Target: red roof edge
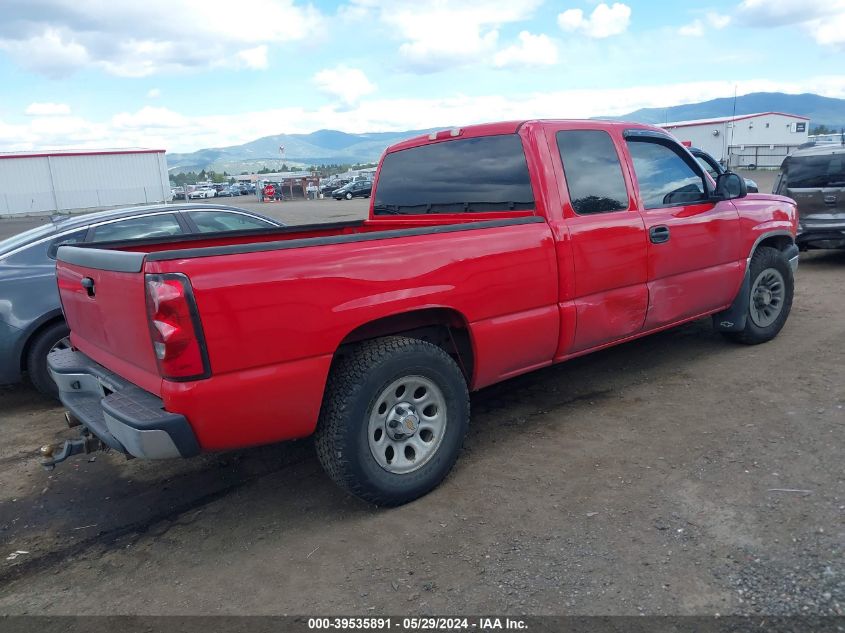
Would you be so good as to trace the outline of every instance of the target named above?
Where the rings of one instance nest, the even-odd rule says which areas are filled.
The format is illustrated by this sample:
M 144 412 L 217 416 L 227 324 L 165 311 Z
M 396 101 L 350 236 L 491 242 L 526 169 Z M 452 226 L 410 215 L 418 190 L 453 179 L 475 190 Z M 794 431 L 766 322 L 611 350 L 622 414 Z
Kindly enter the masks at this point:
M 778 115 L 801 119 L 809 121 L 811 117 L 781 112 L 771 111 L 737 116 L 733 118 L 723 117 L 716 119 L 710 119 L 686 122 L 674 125 L 668 124 L 662 124 L 669 129 L 674 128 L 695 126 L 700 125 L 724 123 L 738 121 L 746 119 L 769 115 Z

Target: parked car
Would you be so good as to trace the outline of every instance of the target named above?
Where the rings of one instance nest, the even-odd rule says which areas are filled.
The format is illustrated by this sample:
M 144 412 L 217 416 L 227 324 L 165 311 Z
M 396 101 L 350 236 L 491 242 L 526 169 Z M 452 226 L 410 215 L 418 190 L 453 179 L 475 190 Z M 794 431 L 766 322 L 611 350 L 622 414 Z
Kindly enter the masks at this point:
M 368 220 L 281 229 L 274 238 L 221 238 L 204 247 L 172 240 L 164 245 L 61 246 L 56 270 L 74 347 L 52 355 L 49 364 L 70 415 L 92 434 L 45 450 L 47 467 L 98 444 L 142 458 L 188 457 L 203 452 L 266 444 L 315 434 L 317 454 L 330 477 L 350 492 L 379 505 L 400 505 L 433 490 L 452 468 L 468 427 L 470 391 L 543 367 L 711 314 L 716 329 L 745 344 L 764 343 L 777 335 L 789 316 L 798 251 L 794 243 L 797 218 L 793 200 L 761 193 L 746 201 L 744 181 L 734 173 L 720 174 L 714 183 L 687 150 L 662 129 L 639 124 L 598 121 L 530 121 L 481 125 L 409 139 L 385 150 Z
M 772 192 L 795 199 L 798 206 L 799 220 L 797 242 L 801 249 L 834 249 L 845 248 L 845 147 L 840 144 L 821 144 L 794 151 L 783 162 Z
M 185 200 L 186 196 L 185 191 L 183 187 L 176 187 L 171 189 L 171 196 L 173 200 Z
M 58 216 L 48 223 L 0 242 L 0 384 L 20 382 L 25 371 L 35 387 L 44 394 L 57 395 L 57 389 L 47 371 L 46 357 L 51 350 L 64 348 L 67 344 L 68 329 L 63 318 L 55 278 L 55 257 L 58 246 L 64 244 L 192 236 L 207 239 L 209 233 L 228 233 L 235 231 L 275 228 L 283 225 L 275 220 L 237 208 L 214 205 L 158 205 L 106 211 L 82 215 Z
M 372 192 L 372 181 L 368 180 L 360 180 L 351 182 L 332 192 L 332 196 L 337 200 L 347 199 L 348 200 L 357 197 L 369 198 Z
M 217 197 L 237 197 L 241 195 L 240 189 L 235 185 L 230 186 L 222 188 L 217 191 Z
M 214 188 L 210 187 L 205 187 L 199 188 L 193 191 L 189 192 L 188 197 L 189 200 L 198 199 L 204 199 L 216 197 L 218 192 Z
M 724 166 L 711 155 L 703 150 L 695 147 L 690 147 L 689 150 L 702 166 L 710 175 L 715 180 L 721 174 L 727 171 Z M 757 183 L 753 180 L 748 178 L 744 178 L 746 187 L 748 193 L 758 193 L 759 189 Z

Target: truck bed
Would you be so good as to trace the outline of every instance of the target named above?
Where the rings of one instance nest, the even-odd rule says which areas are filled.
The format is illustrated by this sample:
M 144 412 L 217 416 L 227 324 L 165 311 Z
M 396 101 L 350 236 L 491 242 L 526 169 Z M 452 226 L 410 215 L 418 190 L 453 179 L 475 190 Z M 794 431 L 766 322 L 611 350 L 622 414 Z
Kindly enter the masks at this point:
M 558 285 L 554 240 L 544 217 L 511 211 L 506 217 L 473 216 L 378 220 L 290 228 L 216 237 L 60 247 L 56 273 L 74 347 L 123 378 L 162 398 L 170 411 L 192 419 L 203 450 L 221 449 L 232 442 L 225 399 L 237 396 L 240 408 L 239 437 L 245 446 L 310 435 L 316 422 L 324 384 L 336 349 L 356 336 L 357 330 L 385 318 L 419 310 L 438 311 L 465 328 L 472 326 L 476 361 L 470 385 L 476 388 L 551 362 L 559 340 Z M 157 370 L 146 317 L 144 275 L 184 274 L 190 282 L 207 347 L 212 379 L 186 382 L 163 380 Z M 86 294 L 85 279 L 96 289 L 93 295 Z
M 171 257 L 198 257 L 219 254 L 311 246 L 327 243 L 396 237 L 396 231 L 419 229 L 416 233 L 454 231 L 456 225 L 473 225 L 501 221 L 509 223 L 515 218 L 534 217 L 531 212 L 498 213 L 439 215 L 423 218 L 387 218 L 375 220 L 357 220 L 341 222 L 312 224 L 207 235 L 179 235 L 171 237 L 159 237 L 142 240 L 91 243 L 77 246 L 91 248 L 146 254 L 157 253 L 153 260 L 162 260 Z M 379 233 L 378 237 L 371 234 Z

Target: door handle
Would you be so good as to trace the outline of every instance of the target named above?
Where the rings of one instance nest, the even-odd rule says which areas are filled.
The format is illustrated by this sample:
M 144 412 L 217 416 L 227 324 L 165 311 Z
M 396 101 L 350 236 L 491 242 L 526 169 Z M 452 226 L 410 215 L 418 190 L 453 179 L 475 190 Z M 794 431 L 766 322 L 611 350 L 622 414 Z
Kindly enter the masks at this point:
M 656 244 L 667 242 L 670 238 L 670 231 L 668 226 L 662 225 L 650 227 L 649 233 L 650 241 Z

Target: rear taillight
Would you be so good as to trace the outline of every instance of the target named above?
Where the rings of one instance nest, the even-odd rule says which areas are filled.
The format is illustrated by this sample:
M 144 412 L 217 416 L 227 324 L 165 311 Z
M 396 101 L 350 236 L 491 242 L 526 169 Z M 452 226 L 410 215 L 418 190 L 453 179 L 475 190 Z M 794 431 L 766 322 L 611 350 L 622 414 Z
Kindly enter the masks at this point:
M 202 328 L 190 283 L 186 275 L 175 273 L 166 274 L 148 274 L 145 279 L 147 312 L 154 351 L 161 375 L 167 379 L 181 381 L 201 379 L 210 376 L 210 368 Z

